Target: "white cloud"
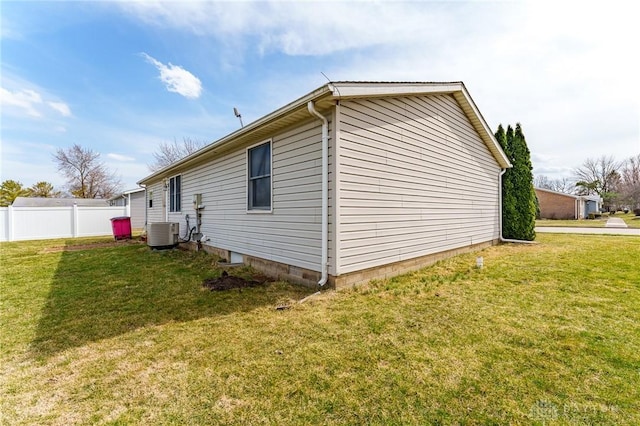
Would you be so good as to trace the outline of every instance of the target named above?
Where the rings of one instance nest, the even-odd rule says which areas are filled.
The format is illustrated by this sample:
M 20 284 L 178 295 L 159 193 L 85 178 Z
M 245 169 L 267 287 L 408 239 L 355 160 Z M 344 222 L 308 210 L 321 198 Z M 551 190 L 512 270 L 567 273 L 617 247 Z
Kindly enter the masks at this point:
M 387 44 L 414 43 L 426 35 L 444 39 L 444 35 L 456 33 L 458 29 L 450 20 L 446 7 L 426 8 L 423 4 L 408 2 L 283 2 L 279 1 L 251 2 L 151 2 L 142 0 L 118 3 L 126 12 L 151 25 L 181 29 L 200 36 L 206 35 L 215 37 L 225 44 L 249 46 L 254 46 L 261 52 L 279 51 L 291 55 L 323 55 L 348 49 Z
M 13 107 L 23 111 L 32 117 L 41 117 L 42 115 L 36 107 L 43 103 L 41 95 L 33 90 L 27 89 L 16 91 L 10 91 L 0 86 L 0 103 L 5 107 Z
M 160 79 L 166 86 L 168 91 L 176 93 L 190 99 L 196 99 L 201 95 L 202 89 L 201 81 L 191 73 L 180 66 L 174 65 L 170 63 L 166 65 L 158 61 L 146 53 L 140 53 L 147 61 L 155 66 L 160 72 Z
M 48 102 L 48 104 L 51 108 L 55 110 L 65 117 L 68 117 L 72 115 L 69 107 L 66 103 L 60 102 L 51 102 L 52 101 Z
M 130 162 L 135 161 L 135 158 L 129 156 L 113 153 L 109 153 L 108 152 L 107 157 L 114 160 L 124 162 Z
M 0 87 L 0 103 L 3 108 L 16 115 L 25 115 L 35 118 L 45 118 L 47 110 L 43 105 L 47 105 L 52 109 L 56 111 L 64 117 L 68 117 L 72 115 L 69 107 L 66 103 L 59 101 L 52 101 L 45 99 L 52 97 L 43 90 L 35 85 L 23 80 L 17 80 L 8 75 L 4 80 L 10 86 L 6 87 Z M 15 87 L 23 87 L 16 90 Z
M 129 1 L 119 4 L 128 14 L 152 26 L 177 30 L 212 39 L 224 54 L 219 63 L 234 62 L 234 56 L 260 55 L 263 64 L 282 53 L 293 57 L 310 56 L 323 68 L 313 70 L 320 85 L 323 81 L 318 72 L 323 71 L 333 80 L 464 81 L 490 126 L 522 123 L 531 152 L 539 155 L 535 169 L 559 175 L 568 173 L 587 158 L 606 154 L 621 159 L 640 153 L 640 95 L 636 76 L 640 73 L 636 42 L 640 35 L 634 3 L 556 2 L 256 2 L 192 2 L 180 3 Z M 279 87 L 278 96 L 289 100 L 301 95 L 300 87 L 277 75 L 282 81 L 260 81 L 260 87 Z M 291 76 L 300 71 L 295 67 L 305 58 L 292 58 Z M 305 81 L 305 75 L 298 75 L 297 81 Z

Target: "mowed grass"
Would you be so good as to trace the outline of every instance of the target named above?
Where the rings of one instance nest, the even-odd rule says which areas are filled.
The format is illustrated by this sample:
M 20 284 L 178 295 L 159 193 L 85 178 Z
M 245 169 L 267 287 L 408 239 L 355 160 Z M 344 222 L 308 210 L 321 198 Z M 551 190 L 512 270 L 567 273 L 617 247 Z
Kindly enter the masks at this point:
M 540 234 L 538 245 L 504 245 L 447 260 L 421 271 L 339 292 L 328 291 L 300 303 L 296 302 L 314 291 L 284 283 L 227 292 L 211 292 L 201 289 L 201 280 L 219 274 L 210 255 L 177 251 L 153 252 L 138 244 L 78 251 L 46 252 L 48 246 L 79 243 L 61 241 L 2 243 L 0 412 L 2 424 L 488 424 L 640 424 L 640 237 Z M 483 256 L 485 268 L 475 269 L 477 255 Z
M 536 227 L 573 227 L 596 228 L 604 228 L 607 222 L 610 217 L 614 217 L 622 219 L 626 223 L 629 228 L 640 228 L 640 216 L 635 216 L 632 212 L 626 213 L 618 212 L 613 215 L 605 214 L 601 217 L 597 219 L 577 220 L 545 219 L 540 219 L 536 220 Z
M 601 228 L 605 227 L 608 217 L 603 218 L 595 219 L 584 219 L 580 220 L 570 219 L 538 219 L 534 222 L 536 227 L 570 227 L 593 228 Z
M 634 213 L 630 212 L 625 214 L 619 213 L 616 214 L 615 217 L 619 217 L 623 219 L 629 228 L 640 228 L 640 216 L 636 216 Z

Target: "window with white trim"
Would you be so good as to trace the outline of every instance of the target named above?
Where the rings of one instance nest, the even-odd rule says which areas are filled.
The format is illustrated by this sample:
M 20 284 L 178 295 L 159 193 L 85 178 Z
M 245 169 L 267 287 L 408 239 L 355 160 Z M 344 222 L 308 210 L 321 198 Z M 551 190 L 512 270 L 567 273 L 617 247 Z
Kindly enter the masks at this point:
M 169 179 L 169 212 L 181 212 L 181 177 L 182 176 L 178 175 Z
M 272 190 L 271 181 L 271 141 L 258 145 L 247 150 L 248 166 L 248 210 L 265 210 L 270 211 L 272 202 L 271 195 Z

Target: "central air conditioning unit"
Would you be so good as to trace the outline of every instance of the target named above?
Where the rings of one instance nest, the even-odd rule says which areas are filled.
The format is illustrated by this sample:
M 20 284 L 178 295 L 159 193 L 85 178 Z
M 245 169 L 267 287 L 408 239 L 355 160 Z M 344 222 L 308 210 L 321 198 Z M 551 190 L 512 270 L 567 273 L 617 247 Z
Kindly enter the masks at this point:
M 179 223 L 175 222 L 158 222 L 148 224 L 147 241 L 147 245 L 152 248 L 157 249 L 166 249 L 175 247 L 179 242 Z

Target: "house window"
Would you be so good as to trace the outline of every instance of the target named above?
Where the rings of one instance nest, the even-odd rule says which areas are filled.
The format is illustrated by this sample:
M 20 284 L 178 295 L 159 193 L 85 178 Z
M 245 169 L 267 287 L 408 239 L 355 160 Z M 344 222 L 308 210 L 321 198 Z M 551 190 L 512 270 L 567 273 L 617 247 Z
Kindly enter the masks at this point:
M 271 141 L 259 145 L 248 149 L 248 210 L 263 210 L 270 211 L 272 202 L 271 199 Z
M 148 206 L 149 208 L 153 208 L 153 193 L 151 190 L 148 195 Z
M 181 176 L 179 175 L 174 177 L 170 178 L 169 183 L 169 212 L 181 212 Z

